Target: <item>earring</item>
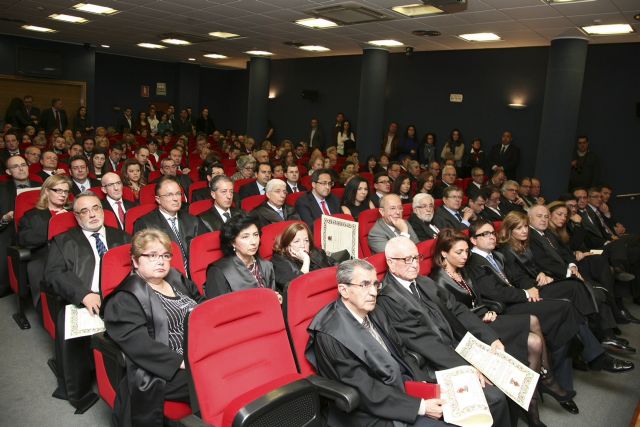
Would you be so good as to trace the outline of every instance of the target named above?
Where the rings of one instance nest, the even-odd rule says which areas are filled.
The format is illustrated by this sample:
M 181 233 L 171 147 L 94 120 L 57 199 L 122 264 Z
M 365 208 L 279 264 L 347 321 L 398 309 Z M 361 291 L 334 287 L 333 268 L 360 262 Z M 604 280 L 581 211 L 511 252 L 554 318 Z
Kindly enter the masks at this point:
M 236 248 L 237 247 L 233 246 L 233 251 L 236 252 Z

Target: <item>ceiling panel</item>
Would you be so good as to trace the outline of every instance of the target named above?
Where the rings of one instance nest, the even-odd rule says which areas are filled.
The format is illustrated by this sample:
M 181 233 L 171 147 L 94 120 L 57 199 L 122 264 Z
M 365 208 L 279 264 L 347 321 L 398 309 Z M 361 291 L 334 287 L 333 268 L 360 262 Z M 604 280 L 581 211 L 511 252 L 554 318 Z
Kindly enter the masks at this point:
M 517 20 L 520 19 L 535 19 L 562 16 L 557 10 L 547 5 L 541 5 L 524 7 L 517 8 L 501 9 L 505 14 L 510 17 Z

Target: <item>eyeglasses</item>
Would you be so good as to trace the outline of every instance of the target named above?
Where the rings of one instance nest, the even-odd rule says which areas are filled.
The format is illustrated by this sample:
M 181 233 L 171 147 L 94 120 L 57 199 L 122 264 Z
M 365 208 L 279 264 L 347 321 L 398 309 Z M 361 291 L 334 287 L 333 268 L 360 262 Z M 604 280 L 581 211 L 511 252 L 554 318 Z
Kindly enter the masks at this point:
M 175 197 L 179 198 L 183 195 L 182 194 L 181 192 L 177 192 L 173 193 L 170 193 L 159 195 L 159 197 L 173 198 Z
M 494 237 L 498 234 L 494 231 L 484 231 L 486 232 L 479 233 L 474 236 L 474 237 L 478 238 L 479 237 L 483 237 L 494 236 Z
M 117 181 L 112 183 L 106 184 L 103 185 L 103 188 L 115 188 L 123 186 L 121 181 Z
M 52 191 L 58 195 L 67 195 L 71 192 L 68 190 L 61 189 L 55 188 L 49 188 L 48 190 Z
M 413 206 L 414 209 L 424 209 L 428 208 L 433 209 L 434 207 L 434 205 L 432 204 L 428 205 L 421 205 Z
M 381 180 L 383 181 L 378 181 L 377 184 L 390 184 L 390 180 Z
M 356 286 L 360 288 L 362 290 L 368 290 L 372 288 L 372 287 L 379 291 L 382 289 L 383 285 L 380 281 L 376 280 L 372 282 L 368 281 L 363 281 L 363 282 L 359 284 L 351 283 L 347 283 L 344 285 L 351 286 Z
M 154 262 L 161 258 L 164 261 L 171 261 L 173 257 L 173 255 L 172 254 L 167 252 L 167 253 L 160 254 L 156 253 L 142 254 L 139 256 L 144 257 L 145 257 L 149 259 L 149 261 Z
M 317 181 L 316 183 L 317 185 L 333 187 L 334 183 L 333 181 L 321 181 L 323 182 Z
M 419 255 L 404 257 L 391 257 L 388 259 L 396 260 L 400 260 L 404 261 L 405 264 L 409 265 L 417 261 L 417 262 L 421 262 L 424 260 L 424 256 L 420 254 Z
M 86 208 L 82 209 L 79 211 L 73 211 L 77 214 L 81 216 L 87 216 L 90 212 L 97 213 L 102 211 L 103 210 L 102 206 L 98 205 L 95 205 L 90 208 Z
M 85 166 L 72 166 L 71 169 L 75 171 L 80 171 L 85 170 L 88 168 Z

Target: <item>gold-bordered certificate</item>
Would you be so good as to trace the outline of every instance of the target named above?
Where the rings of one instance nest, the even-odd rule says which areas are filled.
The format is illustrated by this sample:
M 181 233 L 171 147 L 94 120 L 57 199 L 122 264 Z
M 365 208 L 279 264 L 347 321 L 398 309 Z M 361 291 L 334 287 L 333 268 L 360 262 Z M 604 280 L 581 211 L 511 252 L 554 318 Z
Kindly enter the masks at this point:
M 530 401 L 535 391 L 539 375 L 506 352 L 492 350 L 490 346 L 478 340 L 468 331 L 455 350 L 467 361 L 477 369 L 496 386 L 510 398 L 524 409 L 528 411 Z
M 92 335 L 98 333 L 105 331 L 104 323 L 98 315 L 93 316 L 89 314 L 88 309 L 83 307 L 81 308 L 71 304 L 65 306 L 65 340 Z
M 471 366 L 461 366 L 454 368 L 435 372 L 437 381 L 441 391 L 441 398 L 445 400 L 443 407 L 443 418 L 445 422 L 465 427 L 492 427 L 493 421 L 476 369 Z
M 322 215 L 321 224 L 321 235 L 322 249 L 329 255 L 346 249 L 350 254 L 352 258 L 358 258 L 358 234 L 359 226 L 358 222 L 343 219 L 325 215 Z

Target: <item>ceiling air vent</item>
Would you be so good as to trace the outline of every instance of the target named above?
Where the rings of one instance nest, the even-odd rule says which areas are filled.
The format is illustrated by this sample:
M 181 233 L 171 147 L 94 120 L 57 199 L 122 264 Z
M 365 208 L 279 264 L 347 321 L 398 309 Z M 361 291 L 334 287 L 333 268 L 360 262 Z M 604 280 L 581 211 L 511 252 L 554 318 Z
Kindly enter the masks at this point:
M 311 12 L 314 16 L 319 17 L 333 21 L 340 25 L 350 25 L 371 22 L 382 21 L 391 19 L 390 17 L 378 11 L 355 4 L 344 4 L 342 5 L 338 5 L 316 9 Z

